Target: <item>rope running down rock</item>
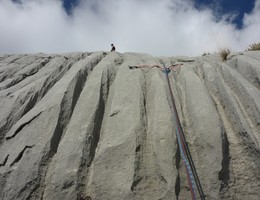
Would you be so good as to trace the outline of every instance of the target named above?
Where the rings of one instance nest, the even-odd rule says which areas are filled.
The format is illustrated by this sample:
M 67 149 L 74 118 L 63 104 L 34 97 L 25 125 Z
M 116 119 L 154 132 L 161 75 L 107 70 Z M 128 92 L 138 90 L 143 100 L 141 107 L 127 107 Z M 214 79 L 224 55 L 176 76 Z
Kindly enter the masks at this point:
M 171 71 L 171 70 L 176 71 L 176 68 L 182 65 L 183 64 L 176 64 L 169 67 L 164 66 L 163 69 L 161 66 L 157 65 L 147 65 L 129 66 L 129 69 L 143 68 L 147 68 L 152 69 L 150 68 L 156 67 L 160 69 L 165 75 L 170 96 L 170 100 L 172 105 L 171 108 L 173 114 L 173 118 L 176 125 L 176 135 L 179 148 L 186 170 L 187 174 L 187 177 L 191 193 L 192 199 L 192 200 L 196 200 L 195 185 L 196 184 L 199 193 L 202 200 L 205 200 L 205 196 L 203 192 L 202 186 L 201 186 L 199 178 L 189 150 L 188 146 L 179 118 L 172 91 L 168 75 Z

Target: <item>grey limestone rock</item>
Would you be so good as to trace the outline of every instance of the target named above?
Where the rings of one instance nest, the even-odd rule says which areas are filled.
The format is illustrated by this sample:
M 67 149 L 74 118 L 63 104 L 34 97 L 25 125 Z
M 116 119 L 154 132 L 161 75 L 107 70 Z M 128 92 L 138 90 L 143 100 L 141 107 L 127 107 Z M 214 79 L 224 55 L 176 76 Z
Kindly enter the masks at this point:
M 178 148 L 175 132 L 176 128 L 164 73 L 158 67 L 138 68 L 129 69 L 129 65 L 148 65 L 169 66 L 176 63 L 183 63 L 169 73 L 170 83 L 180 120 L 206 199 L 217 200 L 221 199 L 254 200 L 259 199 L 260 189 L 260 52 L 246 52 L 232 55 L 226 62 L 222 62 L 215 54 L 195 58 L 181 57 L 153 57 L 148 54 L 108 52 L 97 52 L 85 53 L 80 52 L 57 55 L 40 54 L 0 55 L 0 200 L 55 200 L 59 199 L 70 200 L 81 200 L 85 199 L 100 200 L 156 200 L 191 199 L 185 167 Z M 199 200 L 198 190 L 196 194 Z

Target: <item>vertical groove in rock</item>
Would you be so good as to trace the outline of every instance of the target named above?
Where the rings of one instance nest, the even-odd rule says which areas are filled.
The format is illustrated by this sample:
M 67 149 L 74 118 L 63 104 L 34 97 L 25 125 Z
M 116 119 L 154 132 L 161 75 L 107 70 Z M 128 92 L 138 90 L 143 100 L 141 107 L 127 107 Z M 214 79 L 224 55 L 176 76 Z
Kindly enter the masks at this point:
M 141 155 L 142 150 L 141 148 L 141 144 L 139 144 L 140 142 L 138 140 L 139 137 L 135 137 L 137 138 L 137 140 L 136 144 L 138 145 L 135 150 L 135 161 L 134 165 L 135 169 L 134 170 L 135 172 L 132 185 L 131 186 L 131 191 L 134 191 L 139 182 L 142 180 L 142 177 L 139 176 L 138 173 L 140 169 Z
M 51 154 L 53 155 L 56 153 L 61 139 L 66 130 L 66 126 L 67 126 L 72 114 L 76 104 L 84 85 L 87 78 L 87 71 L 82 71 L 77 74 L 75 78 L 77 80 L 73 80 L 74 83 L 69 86 L 69 87 L 65 94 L 61 103 L 60 110 L 59 118 L 54 132 L 51 140 L 50 147 Z
M 161 77 L 160 76 L 157 69 L 149 69 L 143 71 L 141 76 L 140 76 L 142 92 L 140 114 L 140 129 L 137 133 L 136 138 L 135 169 L 133 181 L 131 189 L 136 198 L 148 199 L 167 198 L 173 194 L 174 194 L 174 178 L 170 177 L 174 174 L 170 174 L 173 168 L 171 158 L 165 158 L 161 150 L 163 151 L 160 143 L 166 142 L 167 146 L 169 141 L 165 142 L 166 138 L 171 138 L 171 131 L 166 133 L 160 130 L 160 122 L 168 124 L 172 120 L 165 120 L 168 122 L 161 122 L 167 118 L 162 114 L 164 110 L 168 108 L 168 106 L 162 106 L 160 110 L 160 100 L 165 100 L 161 97 L 156 96 L 159 95 L 165 95 L 165 91 L 159 91 L 163 88 L 163 82 L 160 82 L 159 86 L 155 88 L 156 83 L 153 81 Z M 167 109 L 164 114 L 165 115 L 170 116 Z M 172 148 L 172 145 L 168 147 Z M 164 169 L 168 169 L 165 172 Z
M 249 146 L 254 143 L 255 148 L 259 150 L 260 144 L 260 137 L 258 133 L 260 131 L 260 127 L 259 125 L 260 121 L 259 117 L 260 111 L 260 105 L 258 100 L 257 100 L 260 96 L 259 90 L 258 90 L 236 71 L 230 67 L 226 65 L 221 65 L 220 71 L 222 80 L 225 84 L 225 86 L 229 88 L 231 94 L 236 102 L 235 103 L 240 112 L 242 116 L 239 118 L 243 118 L 243 124 L 244 128 L 240 132 L 248 138 L 244 138 L 246 143 L 247 141 Z
M 209 90 L 223 125 L 222 132 L 222 137 L 223 147 L 222 151 L 223 155 L 222 164 L 222 169 L 219 174 L 219 177 L 221 181 L 220 196 L 223 199 L 239 199 L 249 198 L 254 199 L 257 195 L 257 187 L 259 186 L 260 174 L 257 170 L 257 163 L 259 159 L 259 153 L 256 152 L 255 146 L 249 139 L 247 134 L 240 134 L 245 130 L 253 130 L 247 128 L 248 121 L 244 120 L 245 112 L 241 110 L 241 105 L 239 106 L 238 97 L 234 93 L 233 88 L 231 88 L 226 83 L 222 76 L 221 72 L 216 71 L 213 77 L 210 70 L 214 69 L 211 65 L 211 67 L 209 68 L 205 67 L 203 70 L 206 75 L 205 82 Z M 256 183 L 249 187 L 248 181 Z
M 222 130 L 222 158 L 223 156 L 222 163 L 222 168 L 220 172 L 219 173 L 219 179 L 221 182 L 220 193 L 224 193 L 223 192 L 227 187 L 228 189 L 228 183 L 230 178 L 229 173 L 230 153 L 229 155 L 229 144 L 226 132 L 225 131 L 223 127 Z
M 141 125 L 142 129 L 137 131 L 136 132 L 136 144 L 137 146 L 135 152 L 135 159 L 134 168 L 135 166 L 134 173 L 133 182 L 131 187 L 131 191 L 135 192 L 133 193 L 138 193 L 136 188 L 137 188 L 138 185 L 144 177 L 142 177 L 142 170 L 144 166 L 143 160 L 144 162 L 144 160 L 145 144 L 144 144 L 146 140 L 147 134 L 146 108 L 146 104 L 145 95 L 143 97 L 143 105 L 142 103 L 143 108 L 140 114 L 141 114 L 141 119 L 143 120 L 139 123 L 143 124 Z
M 219 175 L 220 185 L 220 194 L 222 194 L 227 190 L 229 186 L 228 187 L 230 177 L 229 172 L 230 155 L 229 152 L 229 142 L 227 136 L 227 135 L 224 124 L 227 122 L 223 122 L 223 117 L 221 117 L 220 113 L 219 102 L 213 94 L 210 87 L 207 84 L 207 78 L 205 74 L 205 71 L 202 70 L 203 66 L 202 64 L 197 67 L 196 72 L 198 76 L 204 83 L 204 85 L 206 81 L 206 87 L 207 86 L 210 88 L 208 88 L 210 96 L 215 106 L 217 112 L 220 118 L 221 124 L 221 128 L 222 148 L 222 161 L 221 166 L 222 164 L 222 168 L 219 172 L 218 177 Z
M 253 172 L 256 170 L 257 163 L 255 163 L 255 158 L 247 152 L 244 144 L 242 139 L 238 137 L 237 133 L 235 133 L 230 122 L 230 121 L 226 115 L 225 109 L 220 102 L 216 97 L 212 96 L 216 104 L 220 118 L 222 120 L 225 131 L 223 130 L 225 135 L 223 139 L 226 141 L 222 144 L 226 146 L 224 149 L 223 154 L 222 167 L 224 167 L 220 172 L 221 183 L 221 187 L 220 194 L 223 199 L 243 199 L 243 193 L 246 189 L 241 190 L 236 188 L 245 187 L 241 185 L 243 181 L 241 182 L 244 178 L 242 177 L 248 177 L 253 182 L 258 182 L 259 174 Z
M 253 145 L 259 148 L 260 146 L 259 141 L 260 143 L 260 138 L 259 133 L 256 126 L 254 124 L 252 120 L 251 119 L 251 118 L 247 112 L 246 108 L 243 105 L 239 99 L 239 98 L 235 93 L 235 92 L 231 90 L 233 96 L 237 103 L 237 104 L 239 107 L 243 115 L 249 126 L 251 131 L 252 131 L 252 136 L 250 133 L 249 138 L 251 141 L 248 142 L 251 144 L 255 144 Z M 259 127 L 258 129 L 260 130 Z
M 45 187 L 44 184 L 46 184 L 45 181 L 46 174 L 48 170 L 50 164 L 53 157 L 57 152 L 60 142 L 65 133 L 73 112 L 81 93 L 83 89 L 88 76 L 88 70 L 86 69 L 81 69 L 75 76 L 68 87 L 66 92 L 65 93 L 60 106 L 60 111 L 58 121 L 50 142 L 50 149 L 47 155 L 47 159 L 44 165 L 43 164 L 44 174 L 43 179 L 42 179 L 40 184 L 42 188 L 37 192 L 42 199 L 43 199 L 44 191 Z M 93 64 L 96 65 L 97 63 Z
M 147 147 L 145 143 L 147 139 L 147 119 L 146 100 L 146 77 L 144 73 L 143 72 L 144 84 L 144 85 L 140 86 L 144 88 L 142 90 L 143 92 L 142 99 L 140 100 L 142 103 L 142 107 L 140 111 L 141 118 L 140 124 L 141 124 L 140 128 L 142 128 L 140 130 L 136 131 L 136 142 L 135 159 L 134 168 L 135 166 L 134 173 L 133 182 L 131 186 L 131 191 L 133 191 L 134 192 L 136 196 L 141 196 L 143 195 L 138 192 L 138 184 L 142 183 L 140 181 L 144 181 L 149 177 L 145 177 L 144 171 L 143 171 L 145 167 L 151 167 L 149 166 L 145 166 L 144 160 L 146 155 Z
M 93 129 L 90 133 L 90 135 L 86 141 L 84 142 L 85 146 L 82 151 L 82 155 L 78 172 L 77 173 L 77 199 L 80 199 L 79 200 L 85 196 L 86 185 L 88 181 L 87 181 L 89 174 L 89 167 L 91 166 L 94 159 L 95 158 L 96 150 L 98 146 L 102 129 L 104 118 L 105 116 L 106 106 L 111 87 L 113 84 L 117 71 L 115 71 L 115 67 L 109 66 L 105 67 L 107 68 L 102 69 L 102 74 L 101 81 L 99 89 L 99 95 L 98 106 L 95 112 L 94 121 L 94 125 Z
M 78 179 L 77 182 L 77 198 L 79 199 L 84 195 L 84 191 L 86 179 L 87 178 L 88 170 L 87 168 L 92 164 L 93 160 L 95 157 L 96 149 L 99 142 L 101 129 L 102 126 L 105 109 L 105 101 L 104 99 L 102 85 L 100 85 L 100 95 L 98 107 L 95 113 L 94 122 L 94 126 L 93 131 L 90 138 L 91 138 L 90 141 L 85 141 L 90 143 L 89 144 L 85 143 L 88 149 L 84 148 L 83 150 L 83 154 L 77 175 Z

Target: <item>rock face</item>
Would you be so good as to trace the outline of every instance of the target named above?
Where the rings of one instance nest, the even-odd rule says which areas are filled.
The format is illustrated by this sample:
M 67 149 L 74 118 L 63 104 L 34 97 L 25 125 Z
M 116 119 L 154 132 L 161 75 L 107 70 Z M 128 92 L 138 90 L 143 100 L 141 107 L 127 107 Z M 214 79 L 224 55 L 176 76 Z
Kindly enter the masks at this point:
M 195 58 L 177 57 L 153 57 L 145 54 L 93 52 L 95 53 L 76 53 L 57 55 L 36 54 L 32 55 L 0 55 L 0 199 L 7 200 L 59 200 L 87 199 L 98 200 L 156 200 L 191 199 L 186 173 L 177 143 L 175 134 L 176 126 L 171 112 L 164 74 L 159 68 L 129 69 L 128 65 L 153 64 L 170 66 L 175 63 L 182 63 L 182 66 L 169 73 L 171 85 L 180 119 L 202 187 L 207 199 L 213 200 L 226 199 L 259 199 L 260 189 L 260 52 L 247 52 L 231 55 L 227 61 L 221 62 L 218 55 L 209 55 Z

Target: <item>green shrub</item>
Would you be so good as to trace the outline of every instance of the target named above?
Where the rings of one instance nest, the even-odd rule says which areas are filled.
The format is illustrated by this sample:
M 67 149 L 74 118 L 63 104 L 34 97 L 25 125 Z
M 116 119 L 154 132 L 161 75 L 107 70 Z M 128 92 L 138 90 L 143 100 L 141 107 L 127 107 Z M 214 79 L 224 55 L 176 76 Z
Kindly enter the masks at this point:
M 260 43 L 254 43 L 250 45 L 249 46 L 247 50 L 248 51 L 256 51 L 260 50 Z
M 230 49 L 226 48 L 224 48 L 220 50 L 219 54 L 222 60 L 223 61 L 227 60 L 228 55 L 231 53 Z

